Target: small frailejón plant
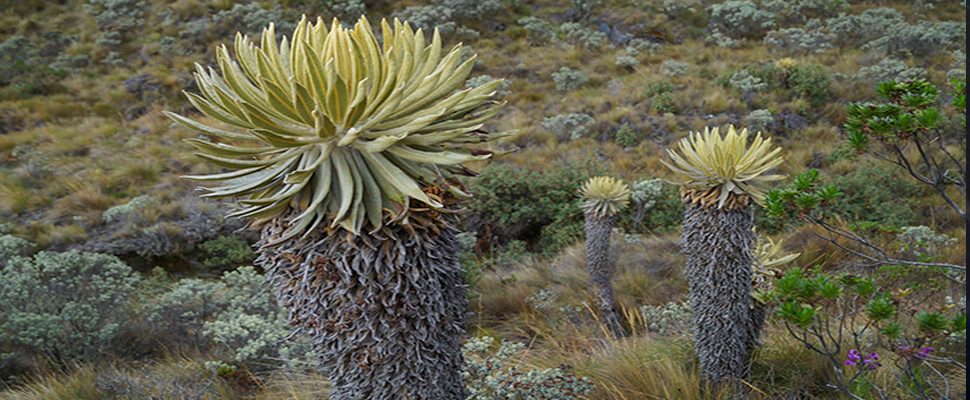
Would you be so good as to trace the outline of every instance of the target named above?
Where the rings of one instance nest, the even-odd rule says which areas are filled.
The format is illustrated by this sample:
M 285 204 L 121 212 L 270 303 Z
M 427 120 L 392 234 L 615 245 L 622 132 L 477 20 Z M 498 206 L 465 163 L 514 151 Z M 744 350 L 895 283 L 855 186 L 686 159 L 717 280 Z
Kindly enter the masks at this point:
M 205 189 L 207 197 L 234 198 L 243 206 L 233 215 L 250 219 L 262 232 L 256 263 L 263 266 L 281 304 L 289 310 L 291 323 L 309 335 L 333 386 L 330 399 L 464 399 L 467 394 L 461 375 L 461 344 L 465 300 L 463 272 L 458 263 L 454 203 L 469 196 L 456 176 L 472 174 L 462 163 L 490 158 L 491 151 L 467 149 L 466 144 L 486 142 L 505 135 L 484 133 L 482 123 L 500 110 L 491 99 L 501 80 L 462 90 L 475 58 L 460 63 L 461 45 L 444 52 L 437 31 L 428 45 L 424 33 L 398 21 L 382 23 L 380 40 L 364 17 L 351 28 L 302 19 L 291 36 L 277 43 L 273 25 L 264 30 L 259 46 L 237 33 L 234 61 L 224 45 L 216 51 L 221 74 L 198 66 L 196 76 L 202 95 L 186 93 L 195 108 L 228 127 L 211 126 L 168 112 L 177 123 L 206 135 L 210 140 L 189 139 L 206 161 L 233 171 L 188 178 L 222 184 Z
M 597 301 L 607 327 L 612 335 L 619 337 L 626 335 L 620 323 L 620 314 L 615 302 L 611 280 L 613 267 L 609 257 L 610 237 L 619 212 L 629 203 L 631 192 L 626 183 L 611 177 L 592 177 L 579 190 L 582 201 L 582 207 L 585 213 L 585 225 L 587 260 L 587 266 L 592 285 L 596 291 Z
M 732 126 L 721 136 L 717 128 L 693 133 L 679 142 L 680 153 L 668 149 L 672 162 L 662 162 L 678 176 L 683 201 L 687 205 L 679 244 L 687 257 L 686 274 L 689 285 L 697 352 L 702 376 L 709 382 L 716 385 L 745 378 L 748 370 L 748 357 L 757 339 L 752 293 L 752 267 L 755 263 L 753 248 L 755 244 L 754 221 L 750 204 L 762 200 L 768 182 L 783 179 L 781 175 L 766 174 L 783 161 L 780 148 L 771 149 L 771 139 L 763 139 L 759 134 L 749 145 L 747 129 L 738 131 Z

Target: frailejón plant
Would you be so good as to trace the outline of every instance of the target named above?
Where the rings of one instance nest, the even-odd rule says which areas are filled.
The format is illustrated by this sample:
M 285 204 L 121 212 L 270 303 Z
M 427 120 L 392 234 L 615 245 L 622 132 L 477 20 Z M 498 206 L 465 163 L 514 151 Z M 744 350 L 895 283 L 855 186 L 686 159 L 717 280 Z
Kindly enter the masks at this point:
M 490 99 L 502 80 L 463 90 L 475 57 L 460 63 L 461 45 L 444 51 L 437 31 L 428 45 L 424 33 L 400 22 L 382 22 L 380 40 L 364 17 L 350 29 L 333 22 L 301 20 L 290 37 L 277 41 L 272 24 L 263 32 L 259 46 L 237 34 L 234 60 L 224 45 L 216 52 L 221 73 L 199 66 L 196 75 L 202 95 L 186 94 L 195 107 L 221 124 L 214 126 L 168 112 L 177 123 L 206 135 L 213 140 L 190 139 L 203 159 L 232 171 L 189 178 L 222 184 L 206 189 L 208 197 L 235 197 L 243 207 L 234 215 L 249 218 L 262 232 L 257 263 L 266 269 L 268 282 L 278 289 L 278 301 L 289 310 L 291 323 L 309 335 L 333 384 L 331 399 L 462 399 L 467 395 L 460 374 L 465 293 L 462 270 L 457 261 L 453 204 L 469 195 L 455 177 L 472 173 L 460 164 L 490 157 L 492 152 L 463 147 L 503 136 L 482 131 L 482 123 L 500 110 Z
M 749 356 L 757 341 L 759 313 L 752 299 L 752 267 L 755 263 L 755 240 L 753 215 L 749 206 L 752 201 L 760 203 L 767 182 L 783 178 L 779 175 L 768 175 L 769 170 L 783 161 L 778 148 L 771 149 L 771 139 L 763 139 L 759 134 L 749 145 L 746 128 L 738 132 L 733 126 L 722 136 L 716 128 L 693 134 L 679 142 L 679 151 L 667 150 L 673 161 L 663 163 L 677 174 L 686 208 L 680 245 L 687 257 L 685 273 L 689 284 L 696 347 L 702 376 L 712 384 L 737 383 L 747 375 Z

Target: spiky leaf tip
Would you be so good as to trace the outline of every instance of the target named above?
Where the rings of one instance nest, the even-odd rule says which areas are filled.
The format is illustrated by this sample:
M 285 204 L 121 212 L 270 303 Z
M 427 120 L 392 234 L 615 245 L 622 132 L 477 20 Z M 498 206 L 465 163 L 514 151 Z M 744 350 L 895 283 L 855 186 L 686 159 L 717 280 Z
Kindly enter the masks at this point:
M 779 147 L 772 148 L 771 138 L 762 138 L 760 131 L 749 145 L 747 129 L 736 130 L 734 126 L 729 126 L 728 132 L 721 135 L 718 128 L 707 128 L 702 132 L 692 132 L 678 143 L 679 151 L 666 149 L 671 161 L 660 161 L 677 175 L 677 179 L 673 183 L 680 185 L 685 201 L 707 207 L 715 205 L 720 209 L 725 208 L 730 209 L 747 206 L 752 199 L 760 204 L 765 195 L 768 182 L 784 179 L 784 175 L 767 173 L 785 160 Z
M 631 191 L 627 185 L 621 180 L 616 179 L 612 177 L 601 177 L 592 177 L 580 188 L 579 193 L 583 200 L 582 207 L 587 214 L 591 214 L 597 217 L 611 216 L 623 209 L 629 203 Z
M 314 22 L 303 18 L 290 36 L 278 41 L 272 24 L 264 30 L 258 45 L 242 34 L 236 34 L 233 57 L 224 45 L 215 52 L 219 71 L 197 65 L 196 77 L 202 94 L 185 93 L 195 108 L 220 123 L 217 127 L 166 111 L 176 123 L 205 135 L 211 140 L 189 140 L 202 158 L 231 172 L 187 178 L 222 183 L 205 189 L 207 198 L 237 198 L 243 207 L 233 215 L 251 218 L 257 224 L 286 214 L 290 227 L 279 241 L 323 227 L 341 227 L 358 234 L 367 224 L 373 229 L 401 218 L 413 201 L 434 208 L 443 207 L 443 199 L 428 194 L 431 187 L 445 189 L 451 197 L 468 197 L 454 176 L 470 173 L 461 164 L 491 157 L 491 152 L 465 149 L 466 144 L 491 141 L 506 134 L 488 134 L 482 130 L 483 123 L 498 112 L 501 106 L 490 99 L 501 83 L 500 79 L 474 88 L 462 88 L 475 60 L 461 61 L 461 44 L 444 51 L 437 30 L 428 44 L 424 32 L 399 21 L 381 23 L 381 39 L 363 16 L 352 28 L 345 28 L 335 19 L 329 25 L 319 18 Z

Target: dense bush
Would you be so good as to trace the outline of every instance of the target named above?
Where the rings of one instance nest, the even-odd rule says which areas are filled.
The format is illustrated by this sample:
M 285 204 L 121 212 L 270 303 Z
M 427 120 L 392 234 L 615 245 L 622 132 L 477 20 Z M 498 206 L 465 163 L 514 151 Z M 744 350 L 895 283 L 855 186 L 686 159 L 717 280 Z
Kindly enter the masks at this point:
M 0 88 L 8 86 L 14 88 L 19 93 L 37 95 L 51 94 L 61 90 L 60 81 L 67 76 L 69 70 L 86 65 L 88 57 L 75 57 L 63 53 L 64 49 L 77 40 L 77 37 L 64 37 L 57 31 L 42 34 L 43 41 L 29 39 L 23 36 L 11 36 L 0 43 Z
M 63 365 L 82 360 L 90 360 L 111 352 L 130 319 L 129 310 L 141 279 L 126 264 L 113 256 L 72 251 L 62 253 L 42 252 L 30 257 L 13 257 L 0 272 L 0 367 L 5 361 L 25 355 L 39 355 L 57 364 Z
M 501 400 L 534 399 L 562 400 L 581 399 L 592 390 L 593 386 L 587 378 L 578 377 L 571 373 L 569 366 L 538 370 L 523 371 L 513 364 L 513 358 L 524 348 L 523 344 L 503 340 L 497 347 L 492 337 L 483 337 L 469 339 L 463 346 L 463 354 L 466 361 L 463 371 L 470 394 L 468 400 Z
M 808 99 L 813 107 L 819 107 L 829 100 L 831 92 L 830 87 L 833 81 L 828 73 L 824 70 L 822 66 L 814 64 L 801 64 L 791 68 L 787 80 L 789 86 L 797 97 Z
M 558 71 L 551 74 L 552 79 L 555 82 L 556 90 L 560 92 L 569 92 L 575 90 L 589 82 L 589 79 L 586 74 L 579 70 L 573 70 L 567 67 L 561 67 Z
M 553 133 L 557 139 L 561 142 L 569 141 L 578 139 L 584 135 L 595 121 L 590 115 L 581 113 L 572 113 L 568 114 L 563 114 L 543 119 L 541 126 L 545 129 Z
M 537 46 L 548 44 L 555 40 L 556 36 L 556 28 L 546 20 L 535 17 L 526 17 L 518 20 L 518 23 L 524 27 L 528 33 L 529 41 L 530 45 Z
M 787 56 L 791 56 L 807 54 L 821 54 L 832 48 L 830 43 L 833 35 L 820 31 L 818 27 L 808 26 L 805 28 L 788 28 L 770 31 L 766 35 L 763 41 L 768 48 L 781 53 Z
M 777 15 L 783 25 L 798 24 L 805 23 L 808 19 L 815 18 L 831 17 L 846 9 L 849 5 L 846 0 L 765 0 L 760 3 L 764 9 Z
M 879 82 L 889 80 L 894 80 L 901 81 L 915 79 L 923 79 L 926 75 L 926 70 L 919 67 L 911 67 L 903 61 L 891 58 L 884 58 L 877 63 L 868 67 L 861 67 L 855 78 L 866 79 L 875 82 Z
M 668 60 L 662 64 L 663 74 L 666 77 L 676 77 L 685 75 L 689 71 L 690 65 L 686 63 L 680 62 L 673 60 Z
M 117 48 L 126 42 L 131 40 L 136 31 L 144 24 L 145 12 L 147 5 L 143 0 L 88 0 L 84 7 L 87 12 L 94 15 L 100 26 L 103 35 L 97 40 L 98 44 L 108 48 Z
M 566 39 L 577 46 L 587 50 L 599 48 L 605 46 L 608 42 L 606 34 L 598 30 L 590 28 L 580 23 L 574 23 L 570 22 L 560 25 L 559 30 Z
M 477 237 L 491 245 L 501 245 L 513 240 L 522 240 L 534 251 L 543 251 L 551 254 L 579 238 L 583 228 L 583 213 L 579 206 L 576 193 L 582 183 L 591 177 L 605 173 L 604 167 L 591 159 L 576 164 L 561 163 L 546 173 L 531 171 L 510 164 L 492 164 L 482 170 L 482 175 L 469 181 L 470 188 L 475 195 L 468 203 L 468 209 L 472 214 L 468 219 L 470 225 L 467 230 L 477 231 Z
M 754 3 L 749 1 L 725 1 L 727 2 L 712 5 L 707 8 L 710 15 L 708 28 L 713 32 L 718 32 L 734 39 L 741 39 L 758 38 L 762 34 L 776 25 L 775 21 L 776 15 L 772 12 L 761 9 Z

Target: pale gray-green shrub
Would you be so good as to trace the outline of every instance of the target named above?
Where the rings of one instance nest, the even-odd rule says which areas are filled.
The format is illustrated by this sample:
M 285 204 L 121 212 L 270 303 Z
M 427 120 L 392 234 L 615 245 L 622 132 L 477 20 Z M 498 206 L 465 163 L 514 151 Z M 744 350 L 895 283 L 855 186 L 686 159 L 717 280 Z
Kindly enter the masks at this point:
M 221 283 L 225 284 L 223 299 L 228 305 L 216 313 L 212 319 L 204 323 L 203 333 L 226 351 L 225 358 L 237 362 L 264 362 L 281 359 L 284 354 L 289 362 L 311 360 L 308 344 L 301 341 L 286 341 L 294 331 L 288 324 L 288 313 L 278 305 L 273 294 L 262 286 L 263 277 L 257 273 L 253 267 L 245 266 L 224 275 Z
M 324 5 L 325 9 L 331 14 L 341 20 L 350 22 L 355 21 L 366 12 L 366 2 L 363 0 L 329 0 Z
M 411 24 L 415 28 L 420 28 L 429 33 L 437 28 L 442 34 L 457 33 L 466 36 L 477 36 L 478 32 L 464 26 L 465 22 L 477 20 L 501 10 L 505 7 L 500 0 L 486 0 L 482 1 L 470 0 L 434 0 L 431 5 L 411 6 L 397 13 L 396 17 Z
M 764 9 L 775 14 L 786 24 L 800 24 L 805 22 L 809 18 L 815 18 L 832 17 L 845 10 L 849 5 L 846 0 L 765 0 L 760 3 Z
M 257 34 L 261 32 L 263 28 L 273 23 L 277 32 L 291 32 L 296 26 L 293 18 L 287 16 L 283 8 L 276 4 L 269 8 L 264 8 L 257 2 L 252 2 L 245 4 L 235 4 L 231 9 L 218 12 L 212 17 L 213 21 L 226 27 L 231 31 L 238 31 L 246 33 Z
M 412 6 L 408 7 L 396 14 L 396 17 L 403 21 L 407 22 L 416 29 L 419 28 L 430 32 L 437 28 L 441 34 L 449 34 L 455 32 L 458 26 L 454 16 L 454 10 L 448 8 L 435 5 L 424 5 L 422 6 Z
M 56 363 L 63 364 L 74 361 L 94 359 L 110 351 L 116 344 L 116 340 L 125 330 L 133 295 L 140 282 L 140 277 L 118 258 L 109 255 L 71 251 L 62 253 L 41 252 L 31 257 L 13 257 L 0 273 L 0 348 L 8 349 L 7 358 L 30 354 L 43 356 Z
M 653 54 L 661 52 L 663 48 L 663 44 L 648 41 L 641 39 L 635 38 L 631 39 L 627 46 L 626 50 L 629 55 L 638 55 L 643 52 Z M 631 54 L 631 48 L 637 52 L 635 54 Z
M 556 90 L 560 92 L 569 92 L 575 90 L 584 85 L 590 80 L 583 71 L 573 70 L 567 67 L 561 67 L 557 72 L 553 72 L 551 76 L 556 86 Z
M 657 201 L 662 195 L 663 186 L 662 180 L 658 178 L 641 180 L 634 182 L 631 186 L 632 191 L 631 195 L 631 199 L 635 205 L 634 223 L 634 227 L 639 226 L 648 211 L 656 206 Z
M 150 220 L 145 220 L 144 210 L 155 205 L 154 199 L 147 195 L 143 195 L 134 198 L 127 203 L 111 207 L 103 212 L 101 217 L 104 222 L 126 222 L 141 226 L 151 222 Z
M 768 89 L 769 84 L 754 76 L 747 69 L 737 71 L 732 75 L 729 81 L 731 87 L 740 94 L 747 100 L 754 94 L 759 93 Z
M 952 245 L 957 242 L 957 238 L 952 238 L 944 234 L 937 234 L 930 227 L 919 225 L 921 226 L 905 226 L 901 228 L 901 232 L 896 236 L 904 245 L 904 249 L 915 254 L 921 258 L 927 257 L 934 258 L 940 256 L 940 251 L 944 248 Z
M 832 48 L 831 42 L 833 35 L 823 32 L 817 27 L 808 27 L 804 28 L 788 28 L 770 31 L 766 35 L 763 41 L 768 48 L 787 56 L 793 56 L 807 54 L 820 54 L 824 53 Z
M 312 358 L 308 344 L 299 337 L 289 340 L 294 331 L 288 324 L 288 315 L 276 302 L 275 297 L 262 285 L 263 277 L 251 266 L 243 266 L 234 271 L 227 272 L 220 280 L 206 280 L 191 278 L 182 279 L 155 296 L 142 310 L 157 329 L 156 335 L 166 337 L 180 345 L 193 345 L 202 350 L 214 345 L 219 351 L 221 360 L 210 363 L 211 368 L 241 363 L 299 365 L 308 363 Z
M 925 56 L 937 51 L 944 51 L 953 49 L 960 50 L 966 50 L 966 22 L 946 21 L 937 22 L 925 21 L 919 21 L 916 25 L 912 25 L 902 22 L 889 27 L 885 30 L 884 34 L 875 38 L 863 45 L 864 49 L 872 50 L 894 54 Z
M 762 131 L 767 127 L 773 124 L 774 120 L 773 114 L 770 110 L 760 109 L 759 110 L 755 110 L 749 113 L 744 119 L 745 126 L 752 131 Z
M 537 17 L 526 17 L 518 20 L 517 22 L 524 27 L 528 33 L 529 42 L 531 46 L 539 46 L 551 43 L 556 39 L 556 29 L 552 24 L 545 20 Z
M 736 49 L 740 47 L 742 43 L 746 41 L 746 39 L 735 39 L 723 33 L 717 29 L 713 29 L 704 39 L 707 44 L 725 48 Z
M 95 17 L 103 36 L 96 40 L 99 45 L 109 48 L 116 48 L 132 38 L 133 34 L 144 24 L 145 11 L 147 4 L 141 0 L 89 0 L 83 6 L 84 10 Z
M 503 340 L 497 347 L 493 338 L 487 337 L 471 338 L 463 345 L 463 354 L 466 362 L 462 373 L 466 380 L 466 386 L 470 394 L 467 400 L 516 400 L 535 399 L 560 400 L 583 399 L 594 387 L 588 378 L 575 376 L 566 365 L 554 368 L 523 371 L 514 364 L 514 359 L 524 348 L 524 344 Z
M 857 79 L 867 79 L 874 82 L 880 82 L 888 80 L 899 80 L 920 79 L 926 77 L 926 70 L 919 67 L 911 67 L 903 61 L 891 58 L 885 58 L 878 63 L 872 66 L 860 68 L 859 73 L 854 77 Z
M 581 23 L 568 22 L 560 25 L 559 30 L 565 38 L 575 45 L 588 50 L 597 49 L 601 47 L 606 46 L 608 42 L 606 34 L 598 30 L 590 28 Z
M 643 306 L 640 310 L 646 325 L 649 330 L 665 336 L 679 336 L 692 337 L 692 312 L 688 301 L 672 302 L 657 306 Z
M 0 234 L 0 270 L 7 264 L 7 262 L 15 257 L 28 255 L 29 251 L 35 246 L 35 244 L 27 240 L 8 234 L 2 233 L 4 234 Z
M 615 64 L 619 67 L 628 69 L 632 69 L 631 70 L 640 64 L 640 62 L 636 57 L 622 55 L 617 57 Z
M 571 113 L 569 114 L 562 114 L 547 118 L 541 122 L 541 126 L 545 129 L 553 133 L 559 141 L 563 142 L 577 139 L 581 137 L 588 131 L 590 126 L 595 123 L 595 119 L 588 114 L 580 113 Z
M 676 77 L 686 75 L 689 70 L 690 66 L 689 64 L 676 61 L 672 60 L 668 60 L 662 64 L 663 75 L 666 77 Z
M 862 45 L 886 36 L 897 26 L 906 23 L 905 17 L 898 10 L 882 7 L 884 8 L 869 9 L 859 14 L 840 13 L 837 17 L 827 19 L 825 22 L 827 31 L 834 35 L 834 39 L 840 46 L 851 45 Z
M 697 0 L 662 0 L 659 9 L 666 15 L 672 19 L 676 18 L 685 12 L 695 9 L 700 8 L 702 5 L 701 1 Z
M 708 26 L 710 30 L 720 32 L 732 38 L 737 39 L 759 37 L 764 32 L 776 26 L 774 13 L 759 8 L 757 4 L 749 1 L 727 1 L 723 3 L 711 5 L 706 9 L 709 13 Z

